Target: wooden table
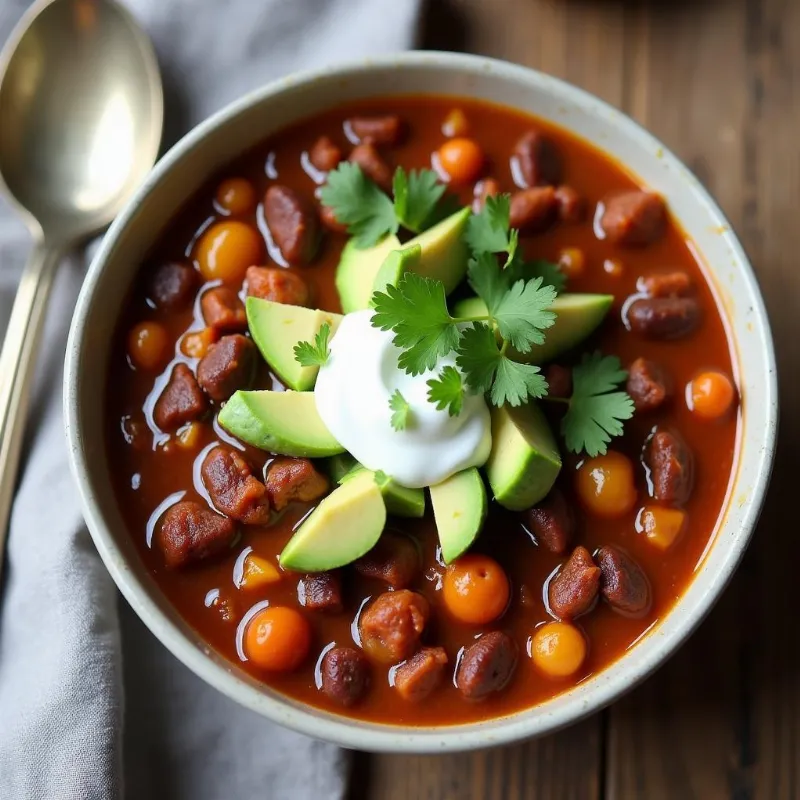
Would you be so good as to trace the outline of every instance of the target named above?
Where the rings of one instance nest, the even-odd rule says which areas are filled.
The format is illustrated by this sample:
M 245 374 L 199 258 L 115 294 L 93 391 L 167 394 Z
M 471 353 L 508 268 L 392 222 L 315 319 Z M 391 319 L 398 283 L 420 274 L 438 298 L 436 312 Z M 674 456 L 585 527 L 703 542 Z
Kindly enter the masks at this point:
M 602 97 L 643 123 L 693 169 L 720 203 L 752 259 L 767 302 L 777 346 L 783 409 L 780 446 L 770 493 L 754 543 L 722 600 L 686 646 L 648 682 L 606 711 L 555 736 L 504 749 L 443 757 L 357 757 L 352 796 L 372 800 L 446 799 L 627 800 L 797 800 L 800 796 L 800 625 L 792 599 L 800 589 L 800 522 L 791 501 L 800 453 L 800 414 L 791 401 L 800 399 L 797 362 L 792 363 L 792 342 L 798 340 L 800 308 L 800 2 L 793 0 L 432 0 L 424 24 L 425 47 L 468 51 L 508 59 L 560 76 Z

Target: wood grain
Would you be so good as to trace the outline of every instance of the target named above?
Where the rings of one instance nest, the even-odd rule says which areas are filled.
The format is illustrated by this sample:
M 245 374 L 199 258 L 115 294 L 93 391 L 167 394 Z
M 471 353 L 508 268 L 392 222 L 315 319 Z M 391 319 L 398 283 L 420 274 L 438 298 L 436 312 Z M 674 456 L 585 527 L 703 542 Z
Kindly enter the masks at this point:
M 624 109 L 654 132 L 692 168 L 720 202 L 751 256 L 765 295 L 777 344 L 783 416 L 775 476 L 755 542 L 722 601 L 682 651 L 646 683 L 607 712 L 555 736 L 511 748 L 449 757 L 374 757 L 357 762 L 354 796 L 379 800 L 484 798 L 491 800 L 543 799 L 679 800 L 796 800 L 800 795 L 800 640 L 791 599 L 799 581 L 800 541 L 792 501 L 800 460 L 800 415 L 793 414 L 794 401 L 799 400 L 796 346 L 800 282 L 800 223 L 797 210 L 800 193 L 800 3 L 792 0 L 448 0 L 431 1 L 424 30 L 425 47 L 481 53 L 525 64 L 564 78 Z

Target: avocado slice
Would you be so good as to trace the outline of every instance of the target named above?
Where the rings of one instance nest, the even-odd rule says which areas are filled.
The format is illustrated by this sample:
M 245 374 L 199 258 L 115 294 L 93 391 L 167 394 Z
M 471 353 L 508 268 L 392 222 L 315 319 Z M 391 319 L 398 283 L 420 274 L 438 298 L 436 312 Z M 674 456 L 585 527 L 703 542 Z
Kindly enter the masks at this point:
M 303 366 L 295 359 L 294 348 L 297 343 L 303 341 L 312 341 L 324 323 L 329 323 L 333 335 L 342 320 L 342 316 L 331 312 L 274 302 L 249 296 L 246 301 L 247 319 L 251 335 L 262 355 L 272 370 L 288 388 L 298 391 L 307 391 L 314 387 L 319 366 Z
M 401 243 L 395 235 L 389 235 L 372 248 L 360 249 L 355 246 L 354 239 L 349 240 L 343 249 L 336 271 L 335 280 L 343 313 L 347 313 L 368 308 L 372 296 L 376 275 L 388 254 L 393 251 L 401 248 Z
M 396 284 L 407 270 L 415 270 L 421 260 L 422 250 L 420 244 L 407 246 L 402 249 L 392 251 L 388 255 L 379 269 L 374 282 L 373 291 L 385 291 L 387 286 Z
M 554 324 L 545 331 L 545 342 L 541 345 L 533 345 L 530 353 L 522 354 L 511 348 L 509 355 L 513 360 L 526 363 L 544 363 L 553 359 L 574 347 L 589 336 L 602 323 L 614 300 L 614 295 L 572 293 L 566 293 L 557 296 L 550 309 L 557 314 Z M 481 316 L 486 314 L 486 304 L 478 297 L 470 297 L 455 303 L 453 311 L 455 317 Z
M 512 510 L 526 509 L 542 500 L 550 491 L 561 469 L 561 460 L 555 439 L 542 410 L 533 402 L 518 407 L 504 406 L 491 408 L 492 430 L 492 447 L 489 458 L 485 466 L 486 473 L 495 498 L 500 505 Z
M 384 529 L 387 515 L 382 493 L 376 482 L 374 473 L 364 470 L 339 486 L 321 502 L 300 525 L 279 556 L 281 566 L 290 570 L 315 572 L 331 570 L 351 563 L 369 551 L 376 544 Z
M 385 289 L 387 280 L 396 275 L 398 280 L 405 269 L 411 269 L 422 276 L 441 280 L 447 293 L 453 290 L 463 279 L 466 273 L 469 254 L 463 235 L 471 212 L 469 208 L 463 208 L 401 246 L 396 236 L 388 236 L 373 248 L 357 249 L 352 239 L 345 245 L 337 268 L 335 281 L 344 313 L 368 308 L 380 273 L 382 277 L 381 287 Z M 413 251 L 418 245 L 421 251 L 417 261 L 410 252 L 406 257 L 405 268 L 392 261 L 382 270 L 389 254 L 394 250 Z
M 451 563 L 468 549 L 482 529 L 487 513 L 487 495 L 483 480 L 477 468 L 472 467 L 455 474 L 446 480 L 429 488 L 444 563 Z
M 388 513 L 396 516 L 414 518 L 420 518 L 424 516 L 425 510 L 425 497 L 424 490 L 420 488 L 410 488 L 402 486 L 384 473 L 378 471 L 375 475 L 375 480 L 382 492 Z M 367 468 L 357 462 L 352 468 L 338 480 L 338 483 L 343 484 Z
M 228 400 L 219 413 L 218 418 L 220 425 L 233 436 L 255 447 L 282 455 L 301 457 L 324 457 L 342 453 L 345 449 L 333 437 L 318 414 L 313 393 L 288 391 L 245 391 L 239 390 Z

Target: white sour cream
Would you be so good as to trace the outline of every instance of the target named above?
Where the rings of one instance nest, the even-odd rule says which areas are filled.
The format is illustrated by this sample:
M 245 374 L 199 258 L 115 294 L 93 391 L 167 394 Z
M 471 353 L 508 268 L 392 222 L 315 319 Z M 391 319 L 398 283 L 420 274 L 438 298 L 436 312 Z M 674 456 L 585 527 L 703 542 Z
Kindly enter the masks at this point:
M 427 398 L 428 388 L 426 384 L 443 366 L 455 364 L 451 357 L 441 359 L 436 369 L 423 375 L 411 376 L 398 367 L 399 349 L 392 344 L 393 333 L 379 330 L 371 325 L 372 310 L 365 310 L 346 315 L 330 344 L 330 355 L 325 365 L 320 368 L 315 388 L 316 407 L 323 421 L 333 435 L 361 464 L 374 471 L 381 470 L 401 485 L 412 488 L 434 485 L 465 468 L 482 465 L 488 458 L 491 447 L 491 431 L 489 411 L 482 395 L 465 395 L 462 413 L 452 418 L 446 410 L 439 411 Z M 390 397 L 398 389 L 410 406 L 409 421 L 404 431 L 395 431 L 391 424 Z

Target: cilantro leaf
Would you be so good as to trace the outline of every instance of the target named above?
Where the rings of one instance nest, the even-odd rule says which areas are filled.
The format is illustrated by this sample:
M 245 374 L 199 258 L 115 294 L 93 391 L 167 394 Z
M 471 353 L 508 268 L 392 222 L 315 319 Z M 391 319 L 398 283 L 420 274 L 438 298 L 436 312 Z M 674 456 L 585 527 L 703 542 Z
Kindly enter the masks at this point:
M 473 254 L 509 252 L 516 250 L 517 234 L 509 234 L 510 196 L 506 194 L 487 197 L 483 210 L 469 218 L 465 235 L 465 241 Z
M 505 271 L 510 281 L 527 280 L 538 277 L 542 278 L 542 286 L 552 286 L 559 294 L 566 288 L 566 277 L 557 264 L 546 260 L 536 260 L 529 262 L 525 262 L 520 259 L 516 258 L 511 263 L 507 265 Z
M 397 167 L 393 179 L 394 211 L 397 219 L 402 226 L 416 233 L 421 232 L 425 227 L 425 223 L 429 219 L 445 190 L 445 186 L 439 182 L 436 173 L 431 169 L 411 170 L 407 175 L 403 167 Z
M 529 398 L 540 398 L 547 394 L 548 385 L 539 368 L 533 365 L 520 363 L 503 356 L 498 362 L 496 374 L 490 397 L 492 402 L 496 407 L 505 404 L 516 406 L 526 403 Z
M 468 387 L 475 393 L 485 393 L 490 391 L 497 369 L 498 363 L 502 356 L 495 334 L 488 324 L 482 322 L 478 322 L 462 331 L 456 362 L 458 366 L 462 371 Z
M 388 234 L 397 233 L 399 226 L 393 202 L 377 185 L 366 176 L 358 165 L 344 160 L 336 169 L 328 173 L 327 182 L 320 191 L 321 203 L 331 208 L 337 220 L 347 226 L 348 232 L 353 236 L 356 247 L 364 249 L 373 246 Z
M 527 281 L 519 280 L 511 286 L 510 290 L 504 294 L 494 308 L 489 308 L 502 336 L 520 353 L 529 353 L 533 344 L 541 345 L 544 341 L 543 331 L 552 326 L 556 316 L 553 312 L 547 310 L 556 298 L 556 292 L 552 286 L 542 286 L 542 278 L 537 278 Z
M 496 256 L 489 252 L 481 252 L 468 262 L 467 278 L 470 286 L 485 303 L 490 314 L 496 308 L 510 287 L 503 272 L 499 267 Z
M 410 412 L 410 408 L 409 404 L 397 388 L 389 399 L 389 406 L 393 413 L 391 417 L 391 425 L 395 431 L 401 431 L 405 429 L 409 421 Z
M 633 417 L 634 407 L 632 398 L 625 391 L 613 391 L 628 375 L 621 367 L 620 360 L 614 356 L 604 356 L 599 352 L 584 355 L 580 364 L 573 368 L 573 394 L 569 401 L 569 408 L 562 421 L 561 427 L 568 450 L 577 453 L 584 451 L 591 457 L 606 453 L 611 438 L 623 434 L 623 421 Z
M 461 375 L 455 367 L 449 365 L 444 367 L 437 377 L 426 382 L 429 388 L 428 397 L 429 402 L 434 403 L 438 411 L 447 408 L 449 416 L 458 416 L 463 408 L 464 388 Z
M 375 328 L 394 331 L 393 344 L 403 351 L 399 356 L 398 365 L 413 376 L 434 368 L 438 359 L 455 349 L 459 340 L 459 332 L 456 322 L 449 314 L 443 285 L 440 281 L 424 277 L 408 271 L 395 286 L 387 286 L 386 292 L 374 292 L 372 300 L 375 310 L 371 322 Z
M 330 352 L 328 342 L 331 330 L 330 324 L 326 322 L 321 325 L 318 332 L 315 336 L 313 344 L 307 341 L 300 341 L 293 347 L 295 360 L 305 367 L 314 366 L 321 366 L 325 364 L 329 358 Z

